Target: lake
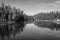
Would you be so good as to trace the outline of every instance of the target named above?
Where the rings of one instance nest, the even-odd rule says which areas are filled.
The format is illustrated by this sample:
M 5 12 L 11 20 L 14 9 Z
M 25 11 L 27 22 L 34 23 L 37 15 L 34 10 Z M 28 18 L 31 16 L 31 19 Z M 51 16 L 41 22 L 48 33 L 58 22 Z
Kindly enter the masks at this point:
M 4 31 L 4 33 L 1 33 L 1 31 L 0 31 L 0 35 L 3 34 L 4 36 L 6 36 L 4 40 L 60 40 L 60 31 L 59 31 L 59 28 L 57 30 L 56 27 L 55 28 L 47 27 L 45 26 L 45 23 L 44 26 L 40 25 L 41 24 L 41 22 L 36 24 L 36 23 L 25 23 L 25 24 L 24 23 L 18 24 L 18 25 L 15 25 L 15 27 L 13 26 L 13 31 L 9 30 L 9 31 L 5 31 L 9 29 L 6 28 L 6 30 Z M 4 38 L 4 37 L 2 36 Z M 52 24 L 51 24 L 52 25 Z M 19 26 L 18 26 L 19 25 Z M 60 25 L 59 25 L 60 26 Z M 21 27 L 20 27 L 21 26 Z M 0 29 L 1 30 L 1 29 Z M 8 37 L 8 38 L 7 38 Z M 2 40 L 3 40 L 3 39 Z

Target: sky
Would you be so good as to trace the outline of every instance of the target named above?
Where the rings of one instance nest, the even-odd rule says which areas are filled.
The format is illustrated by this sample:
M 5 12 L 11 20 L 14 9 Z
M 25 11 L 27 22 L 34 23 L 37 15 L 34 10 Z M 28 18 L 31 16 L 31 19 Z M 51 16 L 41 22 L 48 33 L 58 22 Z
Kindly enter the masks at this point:
M 29 15 L 33 15 L 41 12 L 45 12 L 56 11 L 56 10 L 60 11 L 60 0 L 4 0 L 5 4 L 7 5 L 11 5 L 12 7 L 16 6 L 14 7 L 21 9 L 19 10 L 23 10 L 25 14 Z M 0 4 L 1 2 L 1 0 L 0 0 Z

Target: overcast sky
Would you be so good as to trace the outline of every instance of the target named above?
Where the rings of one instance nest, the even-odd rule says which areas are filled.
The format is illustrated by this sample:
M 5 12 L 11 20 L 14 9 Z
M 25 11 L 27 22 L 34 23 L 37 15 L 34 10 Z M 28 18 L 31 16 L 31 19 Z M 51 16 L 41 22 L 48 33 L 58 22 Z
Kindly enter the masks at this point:
M 60 10 L 60 0 L 4 0 L 5 3 L 10 5 L 14 7 L 15 6 L 17 8 L 19 8 L 25 12 L 23 13 L 26 13 L 28 15 L 33 15 L 38 13 L 39 12 L 47 12 L 48 10 L 48 12 L 53 10 L 57 11 L 55 10 Z M 1 0 L 0 1 L 1 3 Z

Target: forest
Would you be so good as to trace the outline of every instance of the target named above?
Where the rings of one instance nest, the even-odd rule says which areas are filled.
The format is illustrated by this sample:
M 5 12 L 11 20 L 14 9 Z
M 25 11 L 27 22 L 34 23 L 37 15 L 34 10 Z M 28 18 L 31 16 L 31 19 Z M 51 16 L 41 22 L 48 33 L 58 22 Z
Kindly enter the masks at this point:
M 34 16 L 35 19 L 42 20 L 55 20 L 60 19 L 60 12 L 58 11 L 54 12 L 53 10 L 52 12 L 46 13 L 39 13 L 35 15 Z

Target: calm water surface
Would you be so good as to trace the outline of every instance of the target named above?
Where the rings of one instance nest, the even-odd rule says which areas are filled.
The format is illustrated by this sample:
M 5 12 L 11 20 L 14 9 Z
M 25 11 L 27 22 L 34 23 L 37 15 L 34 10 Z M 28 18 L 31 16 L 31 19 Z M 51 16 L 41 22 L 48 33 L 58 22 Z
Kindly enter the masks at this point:
M 33 23 L 29 23 L 25 25 L 23 29 L 24 30 L 19 33 L 18 34 L 17 32 L 15 37 L 11 35 L 9 39 L 10 40 L 18 40 L 16 39 L 21 40 L 19 39 L 28 40 L 59 40 L 60 38 L 60 31 L 52 30 L 48 28 L 37 27 L 39 26 L 37 25 L 36 25 Z M 6 38 L 6 40 L 7 40 L 7 39 Z
M 44 39 L 42 38 L 46 39 L 50 38 L 51 39 L 55 39 L 60 38 L 60 31 L 52 30 L 48 28 L 43 28 L 39 27 L 33 23 L 29 23 L 31 24 L 26 24 L 26 25 L 23 32 L 22 32 L 20 36 L 23 38 L 29 39 L 27 38 L 32 39 Z

